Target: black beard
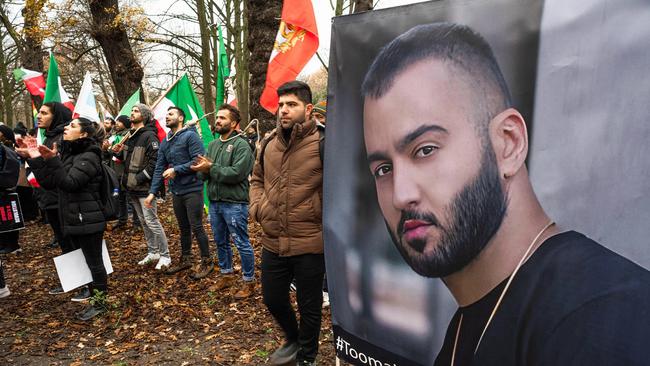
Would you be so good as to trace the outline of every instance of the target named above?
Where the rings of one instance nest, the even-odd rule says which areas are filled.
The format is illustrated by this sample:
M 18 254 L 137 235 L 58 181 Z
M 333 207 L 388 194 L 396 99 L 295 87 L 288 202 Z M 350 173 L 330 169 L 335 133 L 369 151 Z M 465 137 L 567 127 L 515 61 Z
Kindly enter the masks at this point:
M 501 186 L 495 155 L 493 149 L 489 146 L 484 148 L 481 167 L 475 179 L 464 187 L 455 197 L 448 209 L 450 222 L 448 227 L 441 224 L 432 213 L 411 211 L 403 211 L 396 233 L 388 227 L 391 238 L 401 255 L 414 271 L 423 276 L 430 277 L 444 277 L 461 270 L 477 257 L 498 230 L 506 213 L 507 200 Z M 422 254 L 428 239 L 416 240 L 406 243 L 402 242 L 403 222 L 409 219 L 418 219 L 429 222 L 440 230 L 440 240 L 432 254 Z

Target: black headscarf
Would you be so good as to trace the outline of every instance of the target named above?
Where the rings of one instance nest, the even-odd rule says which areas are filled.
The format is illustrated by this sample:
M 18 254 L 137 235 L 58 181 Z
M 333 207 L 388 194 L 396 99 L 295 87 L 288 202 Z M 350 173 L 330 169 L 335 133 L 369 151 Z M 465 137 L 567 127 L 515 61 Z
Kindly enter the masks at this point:
M 44 106 L 48 106 L 53 114 L 53 118 L 50 126 L 46 129 L 45 136 L 48 137 L 52 137 L 58 135 L 62 133 L 65 126 L 71 121 L 72 117 L 72 113 L 64 104 L 57 102 L 48 102 L 43 104 Z

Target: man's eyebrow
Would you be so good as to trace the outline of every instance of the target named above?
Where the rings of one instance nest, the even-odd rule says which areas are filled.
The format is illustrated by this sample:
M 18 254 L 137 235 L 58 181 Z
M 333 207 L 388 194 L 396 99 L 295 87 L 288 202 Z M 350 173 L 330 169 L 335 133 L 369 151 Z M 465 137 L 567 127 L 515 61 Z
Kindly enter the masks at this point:
M 396 150 L 399 152 L 403 152 L 407 146 L 423 134 L 427 132 L 440 132 L 448 135 L 448 130 L 441 126 L 433 124 L 429 124 L 425 125 L 422 125 L 410 132 L 396 143 Z
M 384 161 L 389 160 L 388 155 L 387 153 L 383 152 L 374 152 L 369 154 L 368 153 L 367 158 L 368 164 L 371 164 L 376 161 Z

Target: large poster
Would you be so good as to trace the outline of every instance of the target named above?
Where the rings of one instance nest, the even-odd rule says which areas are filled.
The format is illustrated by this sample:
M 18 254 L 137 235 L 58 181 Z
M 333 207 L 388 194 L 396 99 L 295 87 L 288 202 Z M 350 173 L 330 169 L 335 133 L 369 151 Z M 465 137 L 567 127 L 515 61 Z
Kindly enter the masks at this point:
M 348 362 L 361 365 L 432 365 L 439 349 L 450 318 L 456 306 L 443 282 L 418 276 L 403 260 L 391 241 L 378 205 L 374 182 L 369 170 L 364 147 L 361 84 L 370 64 L 384 45 L 416 25 L 444 21 L 467 25 L 482 35 L 491 45 L 511 91 L 513 102 L 528 122 L 532 121 L 541 11 L 541 2 L 537 1 L 435 1 L 334 19 L 329 71 L 328 116 L 325 156 L 324 201 L 324 234 L 328 277 L 337 354 Z M 396 113 L 394 122 L 399 124 L 400 116 Z

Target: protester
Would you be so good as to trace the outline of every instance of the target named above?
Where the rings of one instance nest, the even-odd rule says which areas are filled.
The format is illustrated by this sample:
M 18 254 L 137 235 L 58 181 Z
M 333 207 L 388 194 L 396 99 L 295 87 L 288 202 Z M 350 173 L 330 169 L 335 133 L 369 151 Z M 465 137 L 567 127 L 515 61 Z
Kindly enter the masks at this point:
M 133 228 L 140 228 L 141 224 L 136 214 L 128 197 L 126 186 L 122 185 L 122 179 L 125 171 L 124 162 L 113 153 L 112 148 L 116 145 L 122 142 L 128 133 L 131 127 L 131 122 L 126 115 L 121 115 L 117 117 L 113 131 L 113 135 L 105 141 L 103 148 L 109 153 L 110 157 L 109 166 L 113 168 L 120 182 L 119 197 L 119 203 L 118 222 L 109 229 L 114 230 L 125 227 L 128 222 L 128 216 L 131 211 L 133 214 Z
M 277 129 L 261 146 L 259 158 L 254 168 L 250 192 L 250 213 L 253 219 L 261 224 L 263 230 L 262 243 L 262 286 L 264 302 L 269 310 L 284 332 L 286 341 L 284 345 L 274 352 L 270 358 L 272 364 L 279 365 L 295 360 L 301 365 L 314 365 L 317 354 L 321 320 L 322 286 L 325 269 L 323 251 L 322 228 L 322 162 L 320 158 L 320 139 L 316 121 L 312 117 L 311 90 L 307 84 L 294 80 L 278 87 L 279 104 Z M 289 299 L 289 286 L 295 276 L 298 306 L 300 314 L 300 326 L 297 321 Z
M 154 173 L 159 146 L 155 122 L 150 108 L 144 104 L 138 103 L 132 108 L 131 117 L 132 128 L 125 142 L 121 142 L 112 148 L 118 159 L 124 161 L 125 171 L 121 182 L 126 187 L 134 208 L 143 226 L 148 253 L 138 264 L 142 265 L 157 262 L 155 269 L 161 270 L 162 266 L 171 263 L 169 255 L 167 238 L 163 228 L 157 216 L 157 202 L 153 200 L 151 207 L 144 206 L 144 202 L 149 193 L 152 178 Z
M 213 271 L 214 267 L 209 248 L 209 241 L 203 226 L 204 203 L 203 198 L 203 184 L 196 174 L 190 167 L 193 161 L 205 152 L 203 143 L 194 126 L 185 126 L 185 114 L 182 109 L 173 106 L 168 108 L 166 119 L 166 125 L 170 130 L 159 149 L 156 166 L 148 196 L 144 202 L 145 207 L 150 208 L 155 201 L 155 195 L 164 184 L 163 179 L 169 179 L 169 189 L 172 194 L 173 207 L 180 231 L 181 258 L 179 263 L 167 269 L 165 273 L 172 274 L 191 268 L 192 264 L 192 233 L 198 243 L 201 255 L 201 263 L 195 272 L 191 273 L 190 277 L 197 280 L 205 277 Z M 170 262 L 163 262 L 162 266 L 169 266 Z
M 109 116 L 108 116 L 104 118 L 103 125 L 104 129 L 106 133 L 106 138 L 108 138 L 114 134 L 114 129 L 116 122 L 114 118 Z
M 326 100 L 322 100 L 315 104 L 313 110 L 313 116 L 317 121 L 319 123 L 323 125 L 327 124 L 326 123 L 326 110 L 327 104 Z
M 58 190 L 58 213 L 61 219 L 62 230 L 74 247 L 81 249 L 92 276 L 92 281 L 88 288 L 72 300 L 81 301 L 95 295 L 95 301 L 77 315 L 80 320 L 86 321 L 106 311 L 104 300 L 108 291 L 107 276 L 102 257 L 102 246 L 103 236 L 106 225 L 99 193 L 102 181 L 101 152 L 99 145 L 103 139 L 104 132 L 103 127 L 85 118 L 77 118 L 65 127 L 61 146 L 55 143 L 51 149 L 43 145 L 30 149 L 24 141 L 19 150 L 23 155 L 28 154 L 30 158 L 28 162 L 41 186 Z M 57 155 L 60 147 L 61 156 Z
M 647 365 L 650 354 L 647 346 L 650 335 L 650 272 L 576 232 L 557 227 L 543 209 L 534 192 L 525 163 L 528 152 L 527 124 L 512 104 L 508 87 L 488 43 L 472 29 L 459 24 L 435 23 L 414 27 L 384 47 L 373 62 L 363 83 L 365 144 L 370 170 L 374 177 L 378 202 L 395 246 L 412 269 L 425 277 L 441 277 L 460 306 L 449 325 L 436 365 Z
M 17 155 L 14 150 L 15 139 L 12 129 L 5 125 L 0 125 L 0 196 L 15 192 L 20 172 L 20 164 Z M 0 254 L 5 254 L 16 253 L 21 251 L 19 244 L 19 230 L 0 233 Z
M 42 105 L 37 116 L 38 129 L 44 129 L 45 138 L 42 145 L 52 149 L 55 144 L 60 145 L 63 138 L 64 127 L 71 121 L 72 113 L 64 104 L 57 102 L 49 102 Z M 48 247 L 54 247 L 58 244 L 61 249 L 62 255 L 76 249 L 74 245 L 64 234 L 60 220 L 58 206 L 58 190 L 55 188 L 46 189 L 42 187 L 36 189 L 36 195 L 39 202 L 39 206 L 44 212 L 46 218 L 54 233 L 54 238 Z M 51 294 L 59 294 L 63 293 L 63 289 L 59 285 L 48 292 Z M 34 136 L 39 131 L 35 130 Z
M 199 158 L 191 169 L 200 172 L 201 177 L 206 180 L 208 196 L 210 203 L 209 212 L 211 225 L 215 241 L 217 245 L 218 260 L 221 274 L 213 288 L 216 291 L 231 287 L 236 281 L 232 259 L 233 255 L 230 240 L 232 239 L 239 253 L 241 261 L 243 283 L 234 295 L 235 299 L 245 299 L 254 293 L 255 282 L 254 267 L 254 253 L 248 235 L 248 216 L 249 182 L 248 178 L 253 168 L 254 158 L 247 140 L 235 130 L 241 119 L 239 111 L 236 107 L 225 103 L 218 108 L 215 127 L 220 136 L 209 144 L 207 156 Z

